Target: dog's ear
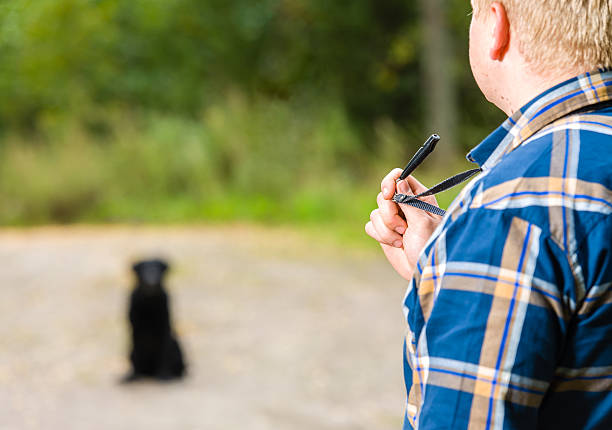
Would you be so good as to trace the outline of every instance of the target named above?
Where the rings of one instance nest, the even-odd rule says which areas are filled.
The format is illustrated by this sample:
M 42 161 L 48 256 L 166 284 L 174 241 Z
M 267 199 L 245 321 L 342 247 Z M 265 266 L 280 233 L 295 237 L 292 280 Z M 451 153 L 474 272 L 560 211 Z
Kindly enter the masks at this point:
M 132 270 L 137 274 L 138 274 L 142 271 L 144 262 L 137 262 L 132 265 Z
M 167 262 L 163 260 L 159 260 L 158 263 L 162 274 L 164 274 L 169 268 L 169 266 Z

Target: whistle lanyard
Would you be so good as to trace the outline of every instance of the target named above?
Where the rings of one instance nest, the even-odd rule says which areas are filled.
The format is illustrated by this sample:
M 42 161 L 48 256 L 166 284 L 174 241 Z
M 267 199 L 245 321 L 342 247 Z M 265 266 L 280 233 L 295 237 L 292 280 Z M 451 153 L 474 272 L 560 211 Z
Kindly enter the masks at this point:
M 455 175 L 445 180 L 423 192 L 416 195 L 409 195 L 396 193 L 393 197 L 393 201 L 400 204 L 406 204 L 431 213 L 442 216 L 447 212 L 438 207 L 421 200 L 419 198 L 436 194 L 449 189 L 467 180 L 476 174 L 481 172 L 482 168 L 476 168 Z M 440 138 L 437 134 L 431 136 L 415 154 L 408 163 L 397 180 L 398 182 L 406 178 L 424 161 L 427 156 L 431 154 Z

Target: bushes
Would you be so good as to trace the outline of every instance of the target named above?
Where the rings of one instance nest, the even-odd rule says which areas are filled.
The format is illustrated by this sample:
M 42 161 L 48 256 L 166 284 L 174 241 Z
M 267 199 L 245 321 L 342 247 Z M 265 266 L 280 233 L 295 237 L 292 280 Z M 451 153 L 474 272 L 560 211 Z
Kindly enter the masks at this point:
M 259 220 L 316 219 L 334 216 L 347 200 L 341 196 L 353 187 L 358 188 L 369 173 L 360 168 L 365 155 L 354 151 L 356 137 L 338 103 L 321 104 L 312 113 L 313 106 L 292 106 L 284 102 L 266 100 L 250 101 L 235 92 L 222 104 L 211 108 L 195 119 L 155 113 L 106 112 L 103 136 L 97 136 L 80 123 L 65 119 L 46 124 L 35 141 L 25 141 L 16 134 L 5 140 L 0 163 L 0 222 L 5 224 L 87 220 L 121 220 L 166 221 L 190 219 L 255 219 Z
M 420 49 L 418 11 L 406 0 L 359 0 L 341 3 L 324 0 L 205 1 L 193 0 L 0 0 L 0 94 L 0 224 L 84 221 L 175 221 L 199 219 L 285 221 L 317 221 L 353 217 L 362 221 L 374 203 L 371 188 L 390 167 L 403 164 L 424 138 L 419 69 Z M 467 125 L 458 141 L 467 147 L 486 134 L 492 115 L 479 107 L 464 56 L 459 48 L 457 70 L 460 93 L 468 105 L 461 112 Z M 466 20 L 457 18 L 453 23 L 458 29 L 457 46 L 465 46 Z M 463 0 L 454 0 L 451 5 L 463 14 L 468 9 Z
M 415 38 L 406 38 L 407 30 L 415 26 L 416 12 L 403 0 L 365 0 L 337 3 L 320 0 L 211 1 L 187 0 L 160 1 L 156 0 L 0 0 L 0 88 L 4 97 L 12 103 L 0 105 L 0 124 L 9 127 L 36 127 L 39 116 L 47 112 L 67 111 L 83 102 L 106 105 L 114 103 L 183 115 L 195 115 L 215 102 L 230 88 L 239 88 L 243 93 L 288 98 L 299 92 L 334 91 L 344 105 L 362 121 L 382 114 L 403 115 L 419 112 L 413 106 L 418 96 L 418 68 L 415 55 L 391 56 L 398 37 L 409 50 L 414 48 Z M 393 75 L 391 81 L 379 78 L 386 73 Z

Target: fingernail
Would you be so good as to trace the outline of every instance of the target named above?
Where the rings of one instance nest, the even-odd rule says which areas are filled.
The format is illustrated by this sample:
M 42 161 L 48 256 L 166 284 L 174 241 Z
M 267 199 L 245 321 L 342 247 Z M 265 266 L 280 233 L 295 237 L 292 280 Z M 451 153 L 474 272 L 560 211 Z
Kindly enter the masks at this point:
M 385 188 L 383 188 L 383 194 L 384 196 L 388 195 L 388 190 L 385 186 Z
M 400 240 L 398 240 L 393 243 L 393 246 L 397 248 L 401 248 L 402 246 L 402 241 Z
M 400 226 L 395 228 L 395 231 L 400 234 L 403 235 L 406 229 L 405 227 Z

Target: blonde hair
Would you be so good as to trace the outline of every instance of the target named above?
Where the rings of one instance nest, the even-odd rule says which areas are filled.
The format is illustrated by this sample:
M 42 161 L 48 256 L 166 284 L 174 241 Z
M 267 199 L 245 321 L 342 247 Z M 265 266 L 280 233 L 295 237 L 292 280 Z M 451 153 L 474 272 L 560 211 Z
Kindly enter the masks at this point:
M 521 53 L 537 72 L 543 72 L 547 70 L 564 71 L 577 70 L 584 71 L 612 67 L 612 0 L 497 0 L 505 7 L 511 26 L 517 35 Z M 474 0 L 475 14 L 479 14 L 495 0 Z

